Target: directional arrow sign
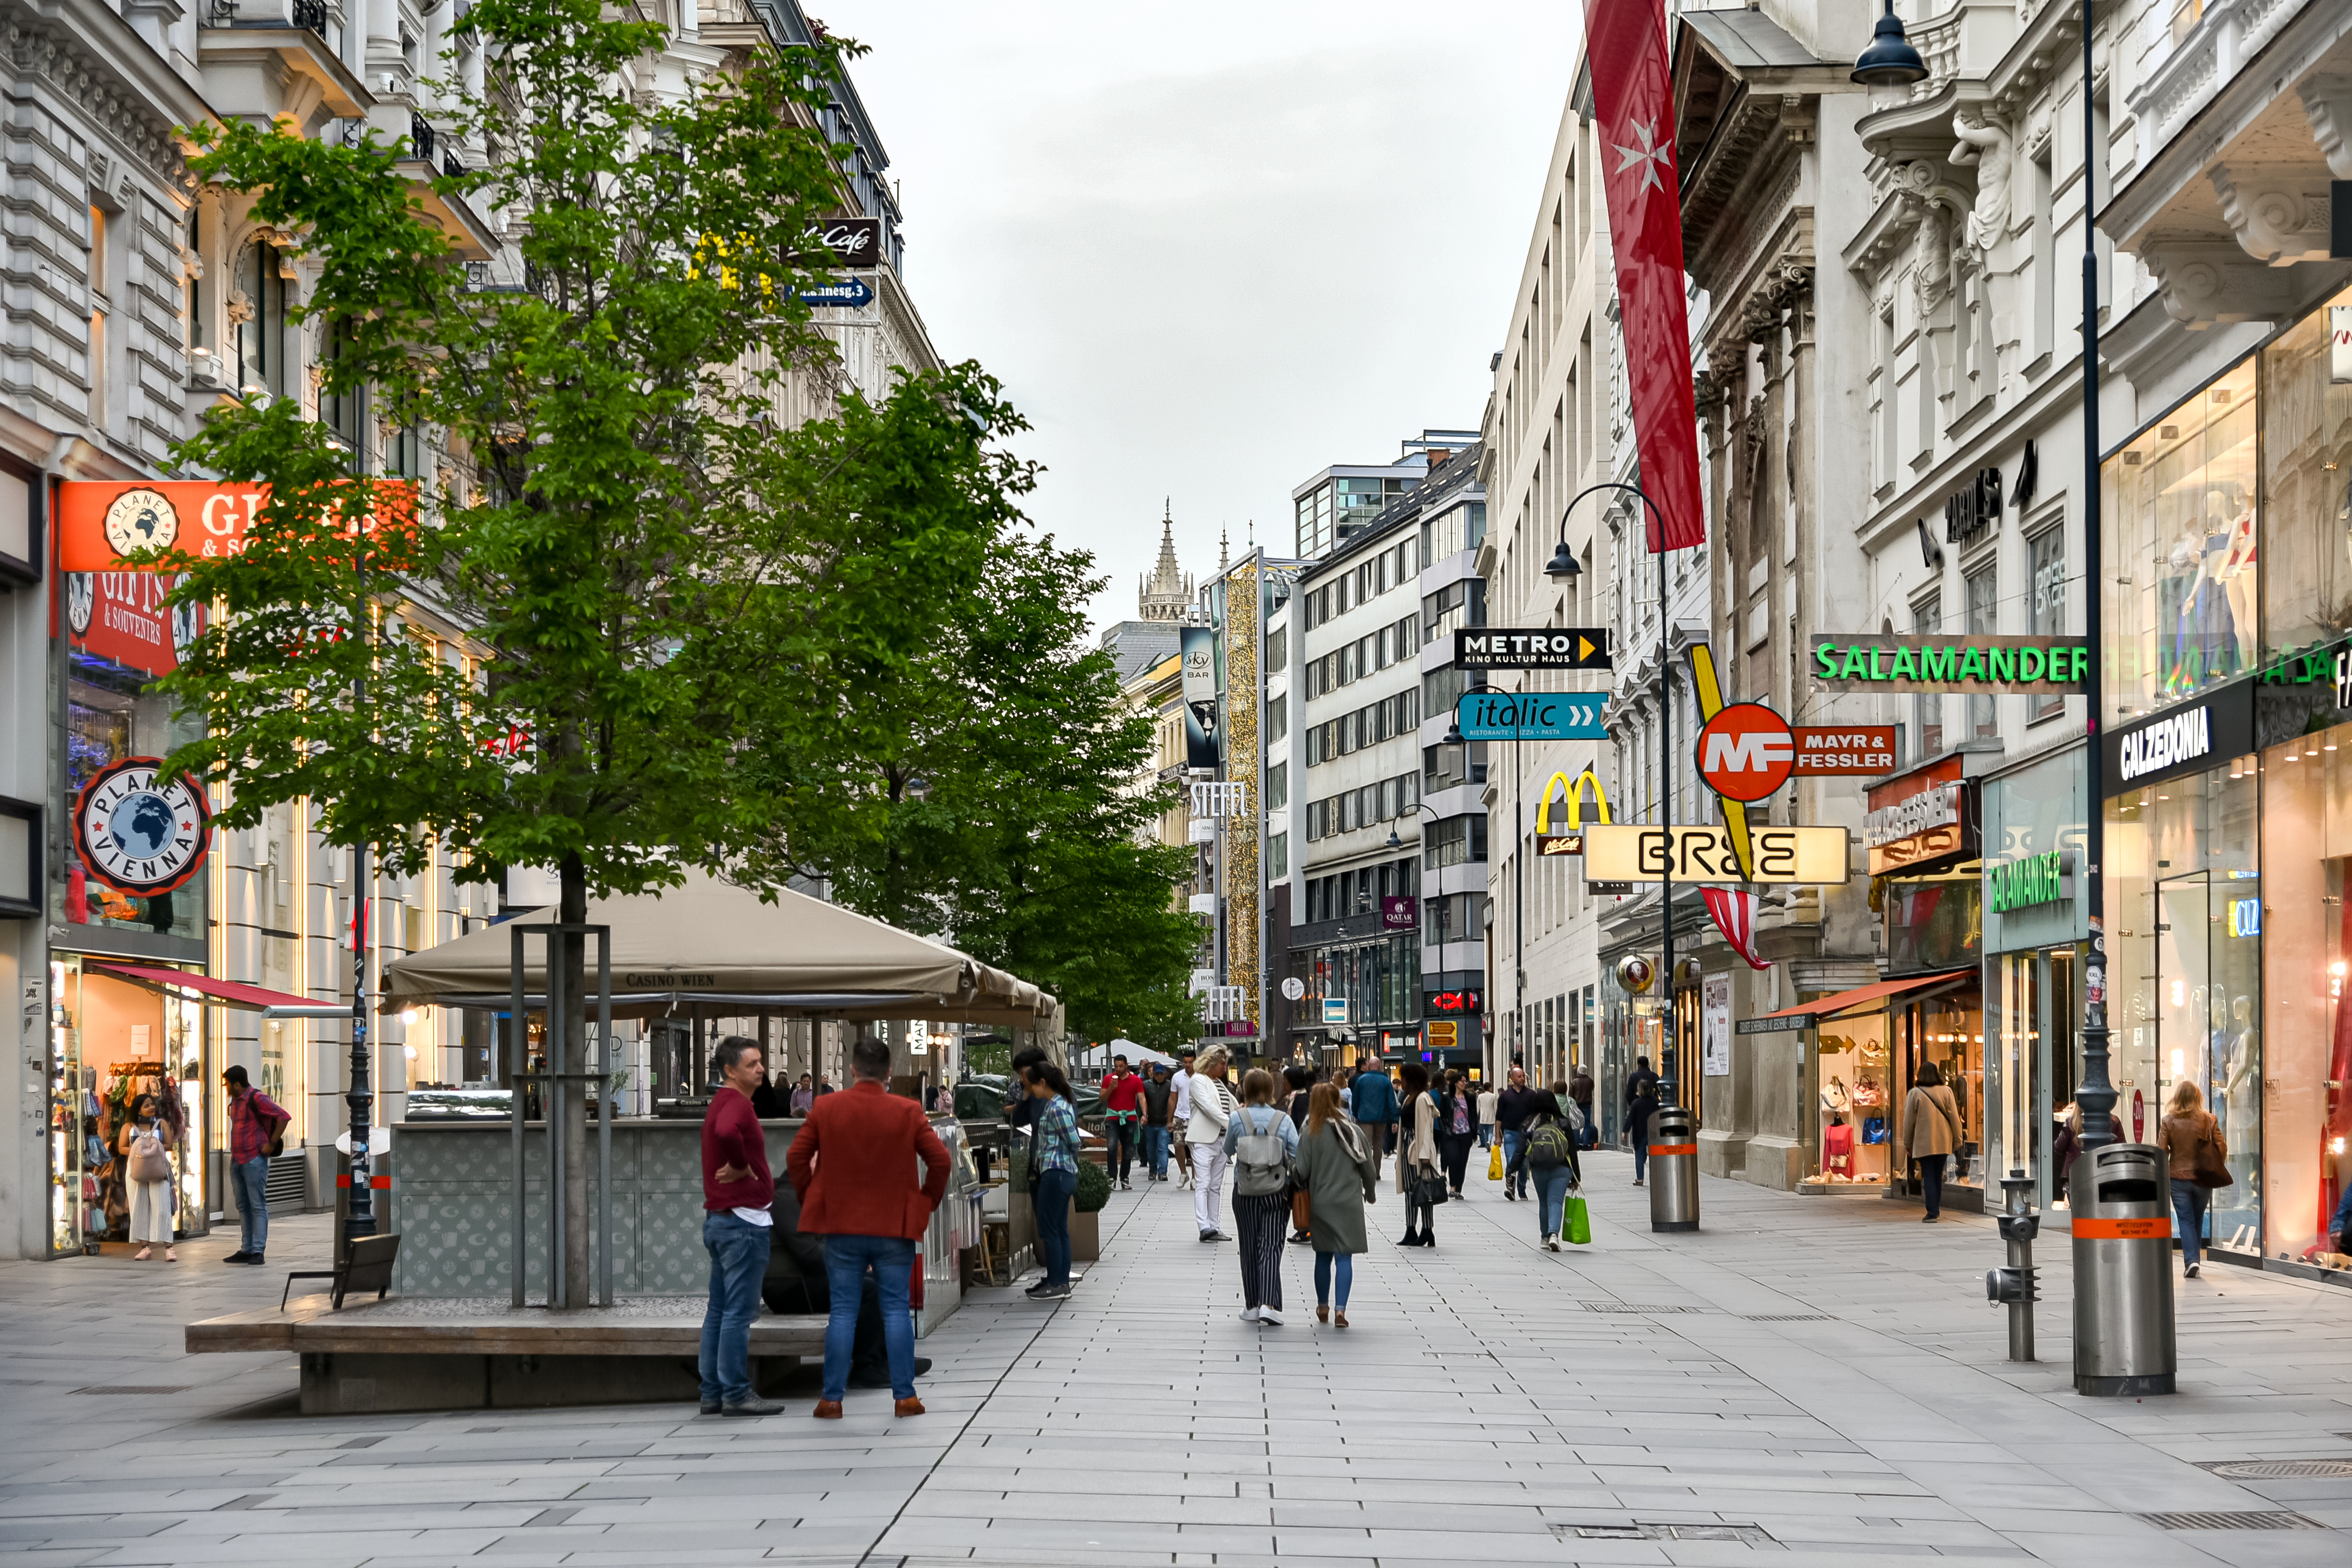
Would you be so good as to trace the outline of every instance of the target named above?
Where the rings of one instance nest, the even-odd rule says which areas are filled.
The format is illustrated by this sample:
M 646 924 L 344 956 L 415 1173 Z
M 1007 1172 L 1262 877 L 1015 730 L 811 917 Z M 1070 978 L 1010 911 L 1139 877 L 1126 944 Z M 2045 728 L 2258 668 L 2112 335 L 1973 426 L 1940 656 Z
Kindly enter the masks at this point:
M 1479 691 L 1464 694 L 1457 701 L 1456 724 L 1464 741 L 1517 741 L 1606 739 L 1601 718 L 1606 698 L 1597 694 L 1562 693 L 1506 693 Z
M 874 300 L 873 289 L 862 279 L 852 278 L 845 280 L 814 286 L 797 291 L 802 299 L 815 307 L 862 308 Z

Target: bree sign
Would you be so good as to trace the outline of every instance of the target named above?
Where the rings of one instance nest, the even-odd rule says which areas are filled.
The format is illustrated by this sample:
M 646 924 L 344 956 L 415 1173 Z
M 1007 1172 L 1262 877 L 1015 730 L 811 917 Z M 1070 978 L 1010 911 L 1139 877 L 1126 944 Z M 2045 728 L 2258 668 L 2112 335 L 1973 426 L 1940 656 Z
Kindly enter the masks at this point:
M 1815 683 L 1828 689 L 1907 692 L 2023 690 L 2063 691 L 2080 686 L 2089 671 L 2089 650 L 2082 640 L 2052 637 L 1982 636 L 1954 637 L 1879 635 L 1862 637 L 1815 637 L 1811 646 Z
M 1755 857 L 1754 874 L 1743 879 L 1727 829 L 1718 826 L 1685 825 L 1667 828 L 1633 826 L 1596 826 L 1586 829 L 1585 862 L 1588 876 L 1610 881 L 1654 881 L 1670 874 L 1676 882 L 1738 883 L 1845 883 L 1849 873 L 1848 835 L 1843 827 L 1788 826 L 1751 828 Z

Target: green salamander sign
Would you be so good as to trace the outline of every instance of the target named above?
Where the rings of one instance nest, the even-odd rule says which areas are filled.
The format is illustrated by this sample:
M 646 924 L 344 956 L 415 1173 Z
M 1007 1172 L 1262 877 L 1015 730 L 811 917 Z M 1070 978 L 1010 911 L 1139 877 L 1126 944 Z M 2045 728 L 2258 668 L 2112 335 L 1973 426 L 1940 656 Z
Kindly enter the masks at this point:
M 1993 912 L 2000 913 L 2061 901 L 2073 897 L 2071 855 L 2053 850 L 1989 867 L 1985 873 L 1987 899 Z
M 2088 674 L 2088 646 L 2078 639 L 1983 635 L 1955 637 L 1876 635 L 1858 637 L 1815 636 L 1811 643 L 1811 673 L 1817 684 L 1828 689 L 1896 692 L 2055 690 L 2077 688 Z

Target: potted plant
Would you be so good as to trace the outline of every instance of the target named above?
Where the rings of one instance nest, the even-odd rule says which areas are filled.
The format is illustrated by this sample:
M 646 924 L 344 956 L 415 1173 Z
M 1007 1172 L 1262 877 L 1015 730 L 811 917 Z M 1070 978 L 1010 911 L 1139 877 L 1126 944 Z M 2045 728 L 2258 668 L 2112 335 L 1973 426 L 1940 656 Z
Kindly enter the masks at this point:
M 1070 1230 L 1073 1260 L 1094 1261 L 1099 1258 L 1099 1211 L 1107 1205 L 1112 1190 L 1110 1178 L 1104 1166 L 1083 1161 L 1078 1166 Z

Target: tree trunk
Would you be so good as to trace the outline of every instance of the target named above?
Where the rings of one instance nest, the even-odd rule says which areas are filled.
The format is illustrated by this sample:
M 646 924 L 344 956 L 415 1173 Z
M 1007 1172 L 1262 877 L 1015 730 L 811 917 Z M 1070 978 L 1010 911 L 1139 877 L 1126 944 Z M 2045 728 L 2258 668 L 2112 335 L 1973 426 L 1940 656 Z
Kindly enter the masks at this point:
M 593 1102 L 585 1080 L 562 1081 L 567 1150 L 563 1194 L 565 1287 L 562 1308 L 583 1308 L 590 1303 L 592 1284 L 588 1183 L 593 1144 L 586 1132 L 585 1108 Z M 563 1003 L 562 1019 L 549 1018 L 550 1072 L 580 1073 L 590 1068 L 585 1035 L 584 937 L 572 932 L 558 939 Z M 578 855 L 567 855 L 561 863 L 559 920 L 567 926 L 586 922 L 585 868 Z

